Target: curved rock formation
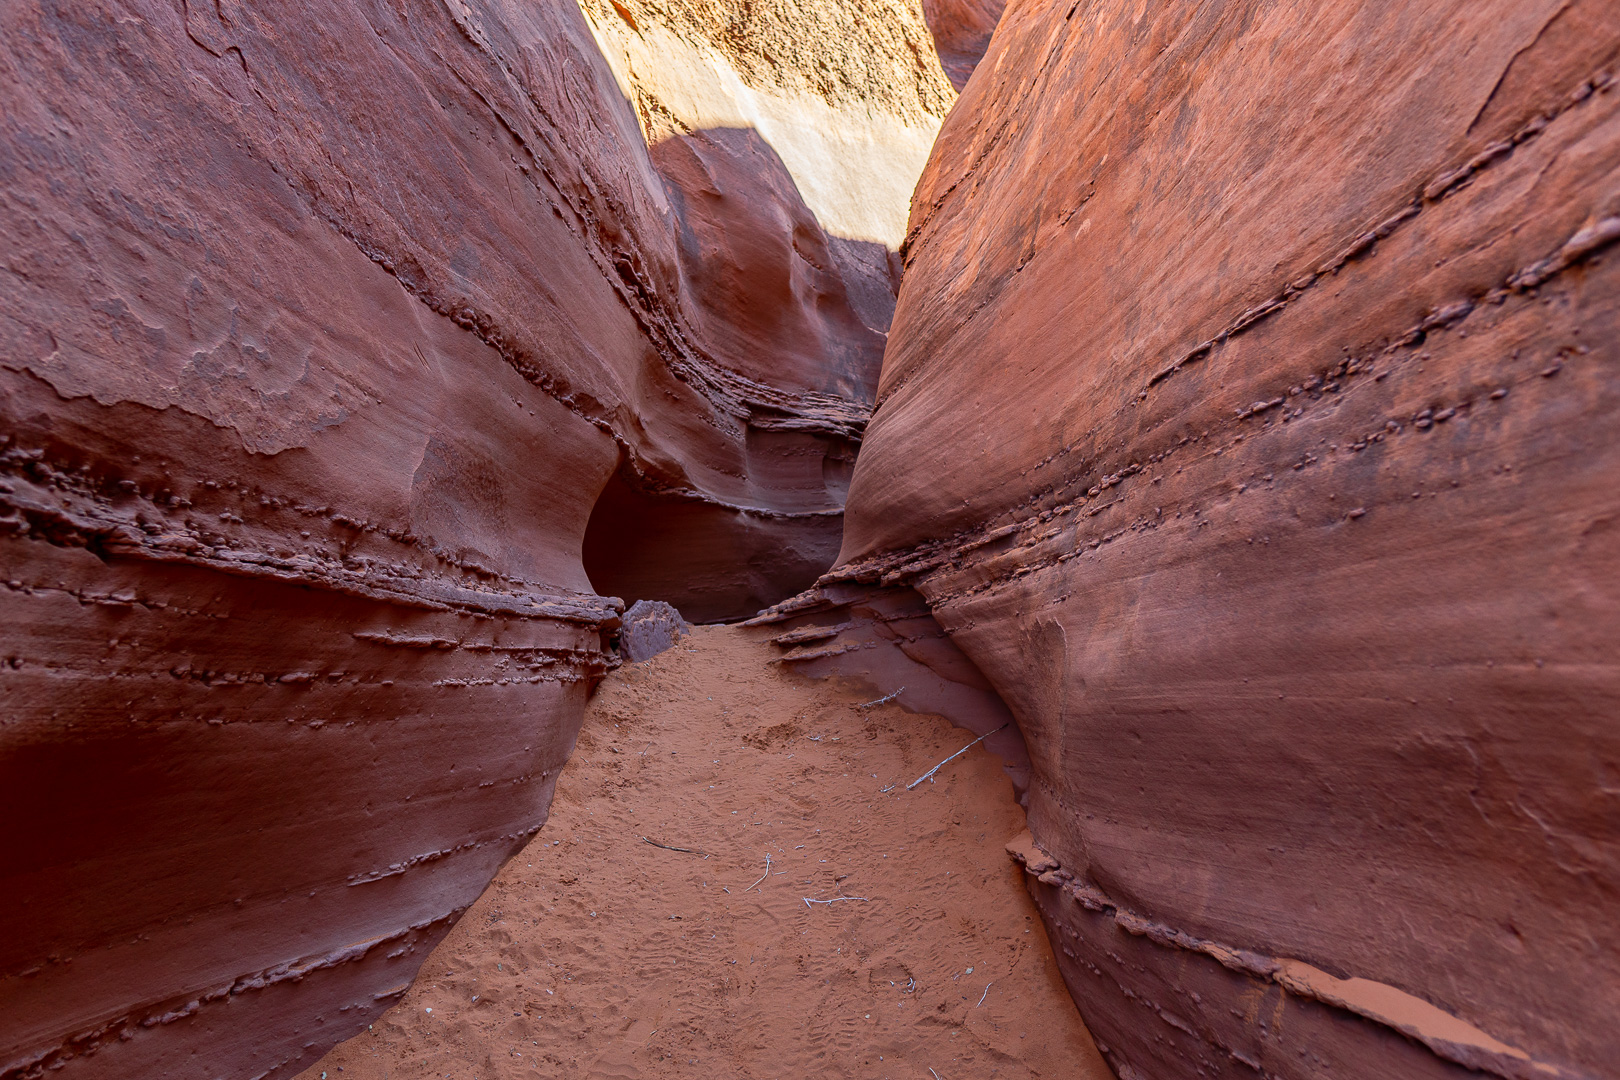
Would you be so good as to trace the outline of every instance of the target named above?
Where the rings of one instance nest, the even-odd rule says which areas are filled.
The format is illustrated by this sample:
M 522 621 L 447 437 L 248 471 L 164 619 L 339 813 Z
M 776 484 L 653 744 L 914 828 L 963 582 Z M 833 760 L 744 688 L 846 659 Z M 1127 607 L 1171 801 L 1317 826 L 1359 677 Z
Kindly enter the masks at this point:
M 987 50 L 992 35 L 1005 7 L 1005 0 L 926 0 L 924 7 L 925 16 L 946 74 L 957 91 L 963 90 L 974 69 Z
M 678 223 L 671 255 L 681 316 L 714 364 L 742 379 L 783 389 L 829 409 L 751 407 L 740 456 L 726 463 L 735 483 L 723 499 L 695 499 L 630 466 L 621 470 L 598 505 L 585 541 L 585 567 L 602 593 L 666 599 L 700 622 L 742 617 L 809 586 L 834 560 L 841 537 L 841 512 L 864 416 L 835 403 L 871 404 L 893 307 L 910 194 L 953 94 L 934 61 L 920 11 L 898 0 L 851 0 L 840 4 L 726 3 L 698 0 L 656 5 L 637 0 L 590 0 L 584 7 L 623 95 L 632 103 Z
M 1604 2 L 1168 4 L 1035 2 L 1012 7 L 941 136 L 918 190 L 877 412 L 855 471 L 839 582 L 911 585 L 1012 707 L 1029 745 L 1035 885 L 1081 1010 L 1121 1077 L 1611 1076 L 1620 1048 L 1610 1016 L 1620 995 L 1620 834 L 1615 813 L 1620 582 L 1620 265 L 1609 246 L 1620 236 L 1620 17 Z
M 829 239 L 767 146 L 744 131 L 702 135 L 652 153 L 582 13 L 571 3 L 388 0 L 355 5 L 119 2 L 40 3 L 0 11 L 0 628 L 0 805 L 11 824 L 0 867 L 0 1077 L 286 1076 L 386 1006 L 506 857 L 540 826 L 590 685 L 617 660 L 605 645 L 623 605 L 592 588 L 580 555 L 602 489 L 705 514 L 684 537 L 686 561 L 716 578 L 715 563 L 794 543 L 808 550 L 800 565 L 764 569 L 744 611 L 787 594 L 832 561 L 849 462 L 865 421 L 881 336 Z M 720 303 L 711 284 L 731 274 L 749 294 Z M 779 304 L 776 321 L 734 322 L 739 310 Z M 705 614 L 739 614 L 733 593 Z M 639 536 L 661 523 L 631 516 Z

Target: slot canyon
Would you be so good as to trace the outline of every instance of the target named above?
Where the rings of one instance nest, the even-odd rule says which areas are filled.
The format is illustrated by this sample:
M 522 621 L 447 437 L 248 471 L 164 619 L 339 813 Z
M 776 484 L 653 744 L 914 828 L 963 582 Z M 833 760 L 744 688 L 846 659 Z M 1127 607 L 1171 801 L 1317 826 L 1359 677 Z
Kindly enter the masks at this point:
M 0 1080 L 495 1080 L 508 1077 L 1620 1080 L 1620 170 L 1620 8 L 1610 0 L 1009 0 L 78 0 L 5 0 L 0 29 Z

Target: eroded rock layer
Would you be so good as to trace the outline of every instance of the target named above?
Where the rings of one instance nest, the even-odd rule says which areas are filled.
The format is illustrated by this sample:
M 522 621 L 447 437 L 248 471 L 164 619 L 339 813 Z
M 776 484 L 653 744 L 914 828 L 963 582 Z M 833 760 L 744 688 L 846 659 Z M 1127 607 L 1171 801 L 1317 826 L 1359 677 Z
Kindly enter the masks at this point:
M 873 588 L 849 583 L 820 586 L 761 613 L 749 624 L 781 627 L 770 641 L 783 651 L 775 662 L 812 678 L 841 680 L 872 696 L 867 708 L 891 702 L 907 711 L 943 715 L 956 726 L 978 734 L 988 750 L 1001 758 L 1021 804 L 1026 802 L 1030 775 L 1029 756 L 1011 712 L 985 677 L 942 629 L 922 597 L 909 587 Z
M 1613 777 L 1620 764 L 1620 589 L 1620 272 L 1610 246 L 1620 235 L 1620 17 L 1604 2 L 1137 5 L 1032 1 L 1011 6 L 942 135 L 918 190 L 876 415 L 854 474 L 841 568 L 824 580 L 914 587 L 1016 714 L 1030 751 L 1036 890 L 1080 1008 L 1121 1076 L 1612 1076 L 1620 1045 L 1608 1017 L 1620 995 L 1620 829 Z
M 749 598 L 721 597 L 710 615 L 741 614 L 789 593 L 829 564 L 882 337 L 858 315 L 823 230 L 761 141 L 730 131 L 661 171 L 588 23 L 573 2 L 165 3 L 9 3 L 0 16 L 0 805 L 10 826 L 0 858 L 0 1076 L 189 1077 L 289 1075 L 401 994 L 427 950 L 542 821 L 589 688 L 616 659 L 605 645 L 623 604 L 594 590 L 580 554 L 599 494 L 608 484 L 702 514 L 681 555 L 713 580 L 716 559 L 760 560 L 759 545 L 814 548 L 784 575 L 762 565 Z M 723 280 L 731 259 L 778 317 L 739 326 L 693 297 L 699 270 Z M 745 213 L 695 212 L 701 167 L 746 199 Z M 656 516 L 624 523 L 645 537 Z
M 812 5 L 698 0 L 658 5 L 637 0 L 587 0 L 583 6 L 621 92 L 632 105 L 678 224 L 671 256 L 681 316 L 714 364 L 737 377 L 789 390 L 809 401 L 842 401 L 870 407 L 893 309 L 910 195 L 953 94 L 937 63 L 920 10 L 904 0 L 856 0 Z M 585 540 L 585 568 L 601 593 L 666 599 L 700 622 L 742 618 L 807 586 L 834 560 L 841 538 L 841 511 L 865 414 L 827 416 L 759 401 L 750 407 L 735 469 L 737 493 L 723 501 L 693 499 L 632 467 L 623 468 L 597 507 Z

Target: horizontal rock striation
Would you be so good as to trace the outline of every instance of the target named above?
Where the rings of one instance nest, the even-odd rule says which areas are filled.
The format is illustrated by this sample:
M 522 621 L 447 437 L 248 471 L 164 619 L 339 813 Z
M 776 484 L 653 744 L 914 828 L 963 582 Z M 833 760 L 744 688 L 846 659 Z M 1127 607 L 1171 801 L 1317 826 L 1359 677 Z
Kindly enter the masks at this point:
M 812 589 L 758 614 L 744 625 L 772 626 L 777 631 L 769 640 L 783 652 L 773 661 L 811 678 L 835 678 L 874 696 L 866 707 L 892 702 L 908 711 L 936 714 L 982 737 L 986 748 L 1000 757 L 1021 803 L 1026 803 L 1030 774 L 1029 755 L 1010 711 L 986 678 L 942 629 L 922 597 L 910 588 L 872 588 L 846 582 Z
M 917 192 L 876 414 L 854 474 L 841 564 L 820 587 L 914 588 L 1015 713 L 1031 754 L 1030 828 L 1051 862 L 1034 888 L 1081 1011 L 1121 1077 L 1611 1076 L 1620 1048 L 1607 1017 L 1620 993 L 1620 836 L 1613 807 L 1620 698 L 1620 487 L 1620 277 L 1612 245 L 1620 235 L 1620 21 L 1606 4 L 1191 4 L 1154 9 L 1101 0 L 1013 5 L 945 127 Z
M 727 464 L 737 491 L 723 499 L 696 499 L 631 467 L 622 468 L 598 505 L 585 541 L 585 567 L 601 593 L 666 599 L 698 622 L 742 618 L 806 587 L 834 561 L 840 541 L 842 508 L 892 315 L 910 194 L 953 93 L 939 68 L 919 9 L 903 0 L 860 0 L 812 5 L 695 0 L 655 5 L 636 0 L 591 0 L 583 5 L 620 90 L 633 107 L 678 226 L 669 256 L 678 287 L 668 292 L 692 338 L 729 377 L 798 394 L 786 407 L 752 404 L 737 458 Z
M 429 949 L 543 820 L 591 685 L 619 660 L 608 646 L 624 604 L 595 586 L 581 558 L 603 490 L 695 515 L 684 557 L 712 582 L 721 563 L 797 543 L 806 554 L 788 568 L 761 566 L 751 595 L 720 595 L 705 615 L 742 614 L 789 594 L 832 562 L 851 462 L 867 418 L 882 335 L 859 315 L 826 236 L 769 147 L 743 130 L 714 137 L 676 164 L 658 163 L 587 21 L 575 4 L 460 0 L 329 5 L 108 2 L 8 4 L 0 15 L 0 805 L 11 827 L 0 855 L 0 1077 L 289 1076 L 396 1000 Z M 781 317 L 741 325 L 693 291 L 735 265 Z M 708 190 L 680 169 L 709 169 L 747 205 L 734 214 L 691 208 Z M 619 523 L 644 538 L 662 526 L 655 512 Z M 771 273 L 792 277 L 791 291 L 757 284 Z

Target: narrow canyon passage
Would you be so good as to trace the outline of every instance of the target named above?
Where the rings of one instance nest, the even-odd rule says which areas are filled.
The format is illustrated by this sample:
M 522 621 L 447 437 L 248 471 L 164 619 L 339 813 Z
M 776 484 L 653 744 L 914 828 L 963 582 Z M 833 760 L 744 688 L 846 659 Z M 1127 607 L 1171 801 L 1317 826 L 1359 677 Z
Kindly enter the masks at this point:
M 906 786 L 973 738 L 938 717 L 908 714 L 892 703 L 863 708 L 860 696 L 780 670 L 763 630 L 700 626 L 675 649 L 610 674 L 592 699 L 544 829 L 502 872 L 433 954 L 395 1009 L 303 1074 L 304 1080 L 385 1080 L 545 1076 L 930 1077 L 1061 1077 L 1100 1080 L 1110 1077 L 1064 987 L 1040 921 L 1003 846 L 1025 827 L 1000 760 L 976 746 L 911 791 Z
M 11 1 L 0 5 L 0 822 L 0 1080 L 474 1080 L 501 1077 L 1084 1077 L 1154 1080 L 1620 1080 L 1620 287 L 1620 1 L 1592 0 L 360 0 Z M 700 629 L 648 660 L 654 598 Z

